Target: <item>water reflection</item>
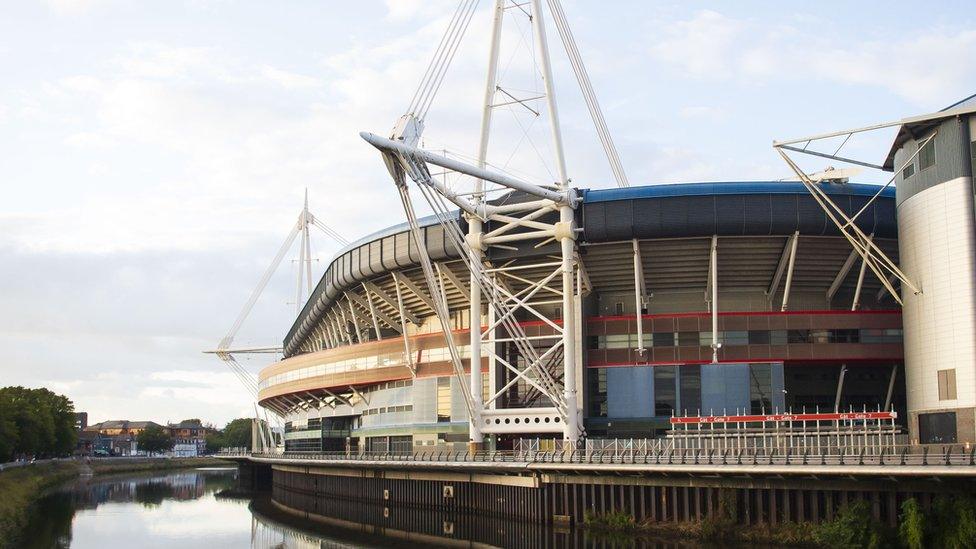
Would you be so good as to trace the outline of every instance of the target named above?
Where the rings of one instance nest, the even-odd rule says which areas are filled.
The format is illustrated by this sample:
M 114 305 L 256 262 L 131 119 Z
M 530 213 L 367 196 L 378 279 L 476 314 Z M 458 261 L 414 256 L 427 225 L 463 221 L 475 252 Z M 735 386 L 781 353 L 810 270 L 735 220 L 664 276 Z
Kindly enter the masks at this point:
M 74 484 L 44 498 L 30 522 L 29 535 L 22 546 L 29 549 L 122 547 L 199 549 L 228 548 L 277 549 L 445 546 L 520 547 L 700 547 L 696 544 L 645 539 L 592 537 L 580 530 L 563 529 L 478 516 L 468 516 L 422 509 L 392 509 L 380 505 L 334 500 L 312 502 L 313 510 L 295 511 L 273 502 L 269 493 L 252 493 L 238 488 L 234 469 L 200 469 L 165 474 L 96 478 Z M 299 502 L 288 501 L 289 507 Z

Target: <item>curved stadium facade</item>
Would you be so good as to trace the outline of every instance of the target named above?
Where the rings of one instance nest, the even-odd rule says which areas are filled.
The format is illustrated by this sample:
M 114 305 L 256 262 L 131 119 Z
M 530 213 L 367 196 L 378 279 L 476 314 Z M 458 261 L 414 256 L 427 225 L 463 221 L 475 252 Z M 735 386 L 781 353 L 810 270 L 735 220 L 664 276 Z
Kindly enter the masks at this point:
M 876 409 L 889 403 L 904 419 L 905 399 L 901 309 L 862 262 L 802 184 L 784 182 L 733 182 L 708 184 L 698 183 L 580 191 L 581 205 L 576 211 L 580 270 L 580 398 L 584 426 L 589 436 L 648 437 L 665 430 L 672 415 L 763 413 L 778 410 Z M 397 451 L 467 444 L 468 422 L 458 380 L 420 268 L 419 256 L 405 224 L 370 235 L 348 246 L 332 262 L 284 341 L 284 359 L 259 373 L 260 404 L 284 414 L 286 451 Z M 466 343 L 471 322 L 467 298 L 468 272 L 434 219 L 422 220 L 424 242 L 436 266 L 466 370 L 471 372 Z M 857 219 L 858 226 L 891 258 L 898 258 L 895 193 L 887 188 Z M 511 382 L 502 369 L 489 380 L 488 358 L 481 358 L 484 395 L 510 385 L 493 407 L 522 409 L 547 405 L 546 399 L 523 381 Z M 820 184 L 834 201 L 852 215 L 868 203 L 879 187 L 855 184 Z M 525 279 L 550 250 L 543 248 L 511 250 L 491 248 L 487 258 L 491 265 L 526 266 Z M 520 322 L 529 337 L 552 335 L 550 323 L 522 318 Z M 559 300 L 537 303 L 557 325 L 563 315 Z M 519 353 L 500 339 L 494 351 L 517 363 Z M 509 447 L 515 435 L 495 434 L 487 443 L 499 449 Z M 717 362 L 713 361 L 712 307 L 717 307 Z M 713 256 L 718 277 L 711 281 Z

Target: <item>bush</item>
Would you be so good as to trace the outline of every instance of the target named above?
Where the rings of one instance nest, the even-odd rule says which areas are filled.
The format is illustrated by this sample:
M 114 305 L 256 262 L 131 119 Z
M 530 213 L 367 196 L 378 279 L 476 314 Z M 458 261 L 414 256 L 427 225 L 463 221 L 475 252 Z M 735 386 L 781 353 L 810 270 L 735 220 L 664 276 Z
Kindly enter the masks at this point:
M 901 514 L 899 520 L 898 534 L 900 543 L 909 549 L 924 549 L 925 525 L 925 518 L 918 503 L 914 498 L 910 498 L 901 505 Z
M 637 524 L 633 517 L 629 513 L 621 512 L 615 512 L 598 515 L 587 510 L 584 515 L 584 523 L 587 527 L 617 532 L 632 531 L 638 528 Z
M 830 548 L 878 548 L 887 546 L 885 533 L 882 527 L 871 515 L 868 503 L 864 501 L 858 501 L 853 503 L 842 506 L 834 520 L 820 525 L 814 532 L 814 538 L 817 543 Z
M 927 546 L 951 549 L 958 549 L 976 547 L 976 501 L 972 496 L 964 495 L 942 496 L 936 498 L 927 516 L 925 541 Z

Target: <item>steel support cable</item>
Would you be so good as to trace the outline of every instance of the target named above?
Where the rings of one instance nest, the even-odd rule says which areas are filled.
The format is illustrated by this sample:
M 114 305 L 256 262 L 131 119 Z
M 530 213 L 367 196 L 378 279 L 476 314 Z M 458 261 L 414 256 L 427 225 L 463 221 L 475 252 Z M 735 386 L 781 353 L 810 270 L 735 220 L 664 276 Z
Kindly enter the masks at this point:
M 453 29 L 465 3 L 463 0 L 458 4 L 452 17 L 432 57 L 410 102 L 407 112 L 414 112 L 416 107 L 419 103 L 419 99 L 422 91 L 426 86 L 427 81 L 431 77 L 435 63 L 442 56 L 442 49 Z
M 629 183 L 601 109 L 577 47 L 568 22 L 559 0 L 546 0 L 551 12 L 558 32 L 568 56 L 593 122 L 619 187 L 628 187 Z
M 837 216 L 839 215 L 850 221 L 842 209 L 833 202 L 822 189 L 813 183 L 785 153 L 779 151 L 789 164 L 800 176 L 803 183 L 842 233 L 854 244 L 855 240 L 847 233 L 846 228 L 850 227 L 858 238 L 856 239 L 862 250 L 862 255 L 871 255 L 872 250 L 879 256 L 875 258 L 880 265 L 909 285 L 913 290 L 917 292 L 916 288 L 879 247 L 875 244 L 855 225 L 851 223 L 841 224 Z M 882 274 L 876 272 L 880 278 Z M 836 216 L 831 210 L 835 210 Z
M 398 185 L 401 201 L 410 226 L 411 233 L 417 246 L 425 279 L 438 319 L 447 342 L 453 368 L 458 379 L 464 401 L 469 418 L 473 421 L 475 420 L 472 395 L 467 384 L 463 383 L 464 377 L 464 372 L 459 353 L 451 331 L 449 315 L 446 305 L 437 291 L 437 284 L 433 272 L 432 263 L 420 232 L 419 223 L 409 193 L 409 188 L 405 185 Z
M 263 292 L 266 286 L 279 266 L 284 256 L 291 247 L 295 239 L 301 230 L 298 224 L 296 223 L 277 253 L 255 288 L 236 319 L 229 332 L 219 343 L 218 349 L 226 349 L 229 347 L 244 321 L 250 313 L 257 300 Z
M 450 63 L 477 6 L 479 0 L 462 0 L 457 8 L 420 84 L 407 112 L 413 113 L 418 119 L 423 119 Z
M 316 218 L 312 216 L 312 221 L 313 225 L 320 229 L 324 233 L 335 240 L 340 244 L 344 246 L 348 245 L 349 241 L 337 232 L 327 225 Z
M 250 373 L 245 370 L 242 365 L 239 364 L 233 356 L 228 354 L 229 355 L 225 355 L 224 359 L 241 380 L 247 390 L 248 389 L 256 398 L 259 388 L 257 384 Z
M 461 257 L 468 267 L 471 273 L 475 274 L 473 280 L 489 298 L 488 302 L 500 316 L 505 327 L 513 337 L 513 342 L 521 354 L 529 360 L 529 365 L 523 371 L 513 368 L 516 375 L 525 376 L 526 371 L 536 375 L 536 382 L 545 386 L 544 392 L 551 392 L 550 398 L 562 414 L 563 407 L 557 395 L 561 394 L 561 386 L 555 383 L 534 347 L 528 341 L 527 336 L 521 326 L 514 319 L 514 310 L 506 310 L 506 300 L 499 288 L 487 279 L 479 261 L 474 261 L 462 252 Z M 460 250 L 466 249 L 463 243 L 463 234 L 458 223 L 450 214 L 442 196 L 428 184 L 423 183 L 425 171 L 414 161 L 407 162 L 412 177 L 417 181 L 422 193 L 434 211 L 447 236 L 451 238 L 453 244 Z M 531 378 L 525 378 L 532 383 Z M 554 346 L 561 346 L 561 342 Z
M 469 8 L 464 19 L 460 24 L 456 37 L 441 66 L 440 72 L 436 74 L 432 82 L 433 86 L 429 92 L 427 98 L 420 106 L 420 111 L 419 118 L 423 119 L 430 107 L 443 82 L 444 77 L 459 47 L 463 37 L 467 30 L 478 4 L 478 0 L 469 0 Z
M 856 214 L 851 217 L 849 222 L 845 224 L 845 227 L 851 225 L 880 195 L 884 190 L 893 183 L 898 174 L 902 172 L 920 153 L 923 148 L 937 135 L 938 130 L 936 130 L 919 145 L 914 153 L 906 160 L 902 164 L 893 174 L 889 179 Z
M 798 176 L 803 184 L 825 212 L 830 219 L 863 259 L 874 255 L 871 250 L 876 250 L 879 257 L 873 258 L 881 262 L 879 266 L 884 268 L 911 288 L 914 292 L 919 293 L 917 289 L 897 267 L 890 263 L 890 259 L 870 240 L 860 230 L 856 225 L 849 225 L 858 238 L 851 236 L 838 219 L 832 209 L 842 212 L 820 189 L 816 187 L 795 163 L 781 149 L 777 148 L 778 152 Z M 901 299 L 887 280 L 888 276 L 881 272 L 873 261 L 866 261 L 868 265 L 897 302 L 902 305 Z

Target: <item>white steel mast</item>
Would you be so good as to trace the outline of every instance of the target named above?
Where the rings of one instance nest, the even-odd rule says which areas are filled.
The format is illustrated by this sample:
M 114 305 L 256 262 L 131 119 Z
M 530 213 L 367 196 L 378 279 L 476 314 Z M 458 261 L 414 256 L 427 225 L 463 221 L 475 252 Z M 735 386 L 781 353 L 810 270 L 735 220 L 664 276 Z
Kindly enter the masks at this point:
M 461 0 L 405 115 L 397 123 L 390 139 L 363 132 L 362 137 L 382 151 L 384 160 L 397 186 L 416 242 L 423 242 L 406 180 L 412 180 L 437 215 L 446 235 L 460 251 L 470 274 L 470 376 L 461 389 L 469 416 L 471 450 L 480 449 L 485 433 L 520 433 L 561 432 L 567 448 L 574 447 L 582 433 L 578 395 L 578 274 L 575 219 L 576 191 L 570 189 L 541 0 L 518 3 L 507 0 L 495 0 L 492 5 L 492 23 L 476 165 L 472 165 L 418 148 L 426 114 L 477 6 L 473 0 Z M 555 189 L 543 187 L 489 169 L 487 160 L 494 108 L 513 103 L 523 104 L 544 98 L 549 117 L 549 130 L 556 168 Z M 544 95 L 521 99 L 498 86 L 498 65 L 503 22 L 508 8 L 529 16 Z M 619 187 L 628 184 L 558 0 L 546 0 Z M 421 262 L 452 357 L 455 374 L 464 382 L 459 349 L 449 333 L 449 309 L 437 285 L 434 266 L 421 244 Z M 542 253 L 526 259 L 528 264 L 492 266 L 485 252 L 492 246 L 510 250 L 518 242 L 534 250 L 553 242 L 560 243 L 557 262 Z M 550 401 L 551 407 L 502 408 L 498 404 L 514 383 L 524 383 L 525 387 Z M 474 178 L 471 193 L 460 192 L 433 177 L 427 168 L 429 163 Z M 485 202 L 486 184 L 520 191 L 534 197 L 522 203 L 495 205 Z M 529 338 L 516 320 L 515 311 L 549 325 L 555 335 Z M 523 361 L 513 365 L 496 352 L 496 343 L 512 345 Z M 491 395 L 483 395 L 479 359 L 488 357 Z M 540 304 L 561 304 L 562 324 L 552 320 L 538 308 Z M 468 224 L 465 235 L 446 203 L 460 207 Z M 488 303 L 488 327 L 481 331 L 483 299 Z M 495 386 L 503 371 L 511 379 L 501 389 Z M 508 280 L 529 285 L 522 290 L 512 290 Z M 503 103 L 494 103 L 498 91 L 508 96 Z M 527 275 L 527 268 L 539 270 L 542 274 Z M 558 213 L 558 222 L 545 220 Z

